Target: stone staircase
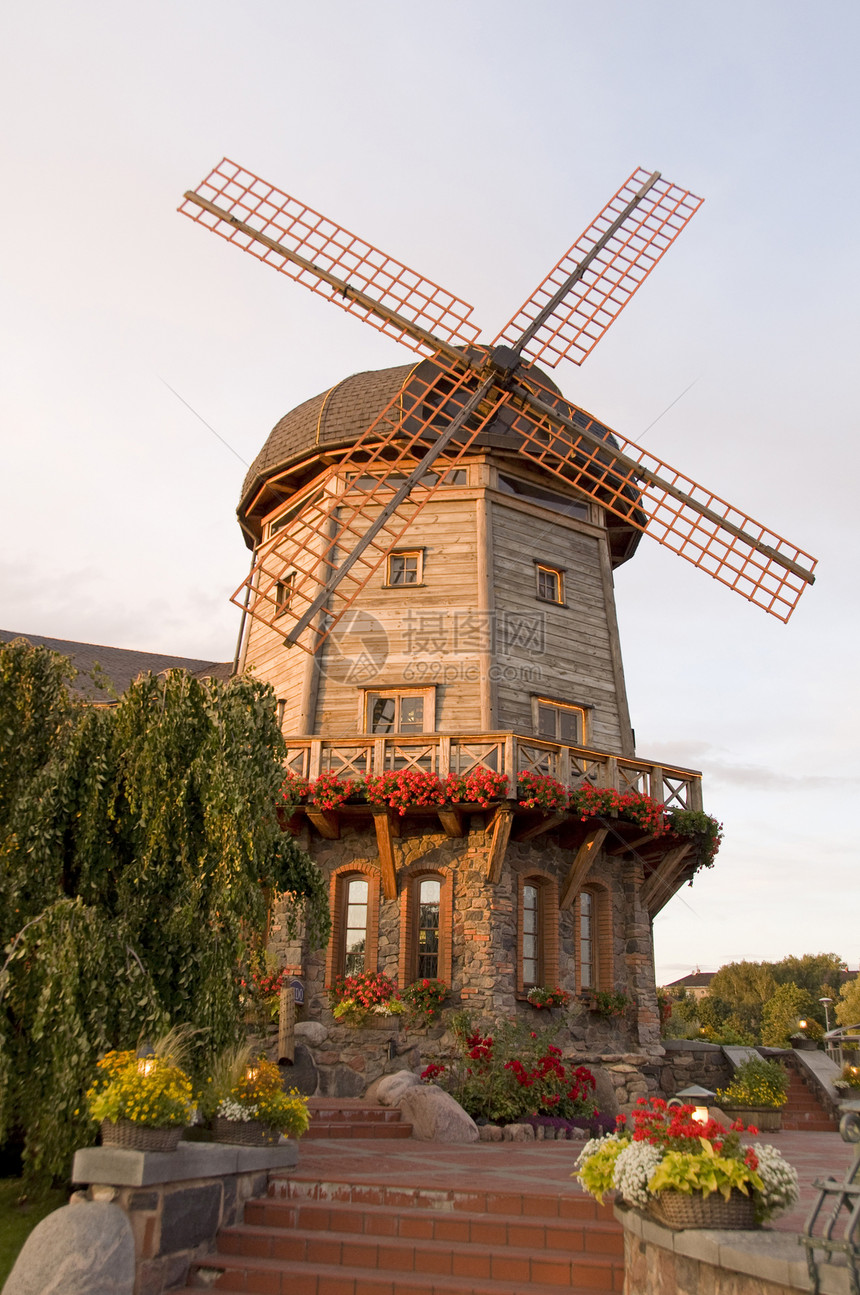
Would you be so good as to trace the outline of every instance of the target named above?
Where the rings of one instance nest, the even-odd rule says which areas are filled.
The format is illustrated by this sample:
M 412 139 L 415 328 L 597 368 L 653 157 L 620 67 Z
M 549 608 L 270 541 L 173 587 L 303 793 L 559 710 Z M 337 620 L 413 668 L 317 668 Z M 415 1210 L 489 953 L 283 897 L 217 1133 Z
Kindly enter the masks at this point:
M 782 1127 L 786 1130 L 799 1130 L 811 1132 L 838 1132 L 838 1125 L 821 1103 L 815 1093 L 803 1077 L 792 1065 L 787 1068 L 789 1079 L 789 1090 L 787 1102 L 782 1109 Z
M 207 1285 L 227 1295 L 253 1291 L 261 1295 L 527 1295 L 590 1295 L 594 1291 L 619 1292 L 623 1289 L 623 1236 L 609 1206 L 600 1207 L 586 1194 L 530 1194 L 453 1188 L 448 1190 L 364 1182 L 358 1184 L 286 1177 L 272 1179 L 267 1197 L 247 1202 L 243 1223 L 220 1231 L 217 1250 L 189 1277 L 189 1285 Z
M 310 1122 L 305 1138 L 312 1139 L 326 1138 L 396 1139 L 411 1138 L 412 1126 L 402 1120 L 400 1109 L 387 1108 L 357 1099 L 343 1099 L 311 1098 L 309 1102 Z

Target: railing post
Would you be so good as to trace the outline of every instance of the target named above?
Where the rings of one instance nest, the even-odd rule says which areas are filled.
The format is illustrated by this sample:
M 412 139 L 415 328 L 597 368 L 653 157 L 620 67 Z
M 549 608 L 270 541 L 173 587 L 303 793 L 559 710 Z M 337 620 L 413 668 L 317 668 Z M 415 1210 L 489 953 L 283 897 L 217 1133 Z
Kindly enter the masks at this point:
M 319 777 L 321 770 L 322 739 L 313 739 L 310 744 L 310 749 L 308 775 L 309 780 L 314 780 Z
M 558 752 L 557 778 L 565 787 L 569 786 L 570 780 L 570 749 L 564 745 Z
M 449 736 L 440 736 L 438 740 L 437 757 L 437 774 L 441 780 L 447 778 L 450 771 L 450 758 L 451 740 Z
M 504 740 L 504 771 L 508 778 L 510 795 L 515 797 L 517 786 L 517 740 L 515 734 L 507 734 Z
M 651 765 L 649 784 L 649 793 L 652 799 L 658 802 L 662 802 L 664 797 L 663 770 L 661 766 Z
M 618 770 L 618 763 L 616 757 L 610 755 L 606 760 L 604 772 L 605 781 L 604 785 L 609 788 L 617 791 L 619 789 Z
M 695 777 L 690 780 L 688 784 L 688 808 L 701 812 L 703 808 L 702 785 L 700 777 Z
M 386 740 L 384 737 L 373 740 L 373 773 L 377 775 L 385 772 L 386 760 Z

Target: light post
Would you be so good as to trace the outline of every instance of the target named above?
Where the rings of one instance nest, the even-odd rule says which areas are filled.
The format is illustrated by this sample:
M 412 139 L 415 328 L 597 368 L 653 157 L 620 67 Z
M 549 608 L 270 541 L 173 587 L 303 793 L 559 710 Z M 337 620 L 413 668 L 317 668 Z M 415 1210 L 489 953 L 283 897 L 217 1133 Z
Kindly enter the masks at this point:
M 834 1001 L 829 997 L 823 997 L 818 1000 L 824 1006 L 826 1027 L 825 1028 L 828 1033 L 830 1029 L 829 1020 L 829 1005 Z

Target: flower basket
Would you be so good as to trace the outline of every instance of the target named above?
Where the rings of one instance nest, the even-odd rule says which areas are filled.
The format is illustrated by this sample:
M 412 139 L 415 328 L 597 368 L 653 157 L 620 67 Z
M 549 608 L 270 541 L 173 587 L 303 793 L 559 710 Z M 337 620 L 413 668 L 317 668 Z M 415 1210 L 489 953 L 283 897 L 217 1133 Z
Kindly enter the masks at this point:
M 111 1121 L 106 1119 L 100 1123 L 102 1145 L 140 1151 L 167 1152 L 175 1152 L 183 1130 L 182 1126 L 149 1127 L 140 1125 L 128 1120 Z
M 721 1104 L 720 1108 L 727 1117 L 733 1121 L 738 1119 L 755 1126 L 762 1132 L 780 1131 L 782 1127 L 782 1111 L 779 1107 Z
M 256 1120 L 232 1120 L 219 1116 L 214 1116 L 212 1128 L 212 1138 L 215 1142 L 257 1147 L 275 1144 L 279 1141 L 280 1133 L 268 1125 Z
M 755 1229 L 755 1206 L 752 1197 L 733 1189 L 728 1200 L 719 1192 L 713 1192 L 705 1197 L 701 1192 L 687 1193 L 665 1190 L 655 1195 L 649 1204 L 648 1214 L 657 1221 L 674 1230 L 695 1229 L 749 1230 Z

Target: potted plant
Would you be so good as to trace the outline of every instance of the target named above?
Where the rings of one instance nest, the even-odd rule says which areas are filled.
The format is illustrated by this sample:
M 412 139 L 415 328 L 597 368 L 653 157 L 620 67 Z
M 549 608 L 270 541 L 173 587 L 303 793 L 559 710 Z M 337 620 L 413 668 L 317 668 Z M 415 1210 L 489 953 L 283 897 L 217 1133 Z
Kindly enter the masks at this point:
M 602 991 L 592 991 L 592 1004 L 591 1009 L 598 1015 L 606 1019 L 623 1016 L 631 1002 L 630 998 L 622 992 Z
M 216 1063 L 201 1100 L 201 1112 L 210 1119 L 213 1141 L 254 1146 L 263 1146 L 278 1142 L 281 1135 L 298 1138 L 307 1131 L 309 1120 L 307 1099 L 296 1090 L 284 1091 L 278 1066 L 262 1057 L 254 1059 L 247 1045 L 222 1054 Z
M 843 1067 L 839 1078 L 835 1080 L 833 1086 L 839 1091 L 850 1097 L 860 1089 L 860 1066 L 846 1062 Z
M 668 1107 L 663 1099 L 642 1099 L 634 1107 L 631 1130 L 621 1115 L 616 1133 L 588 1142 L 579 1157 L 576 1176 L 584 1188 L 601 1203 L 608 1192 L 615 1189 L 627 1205 L 644 1210 L 673 1228 L 751 1228 L 794 1204 L 799 1192 L 796 1172 L 771 1145 L 756 1143 L 743 1147 L 739 1136 L 741 1132 L 758 1133 L 756 1128 L 737 1121 L 729 1129 L 714 1119 L 695 1120 L 693 1106 Z
M 380 1024 L 387 1019 L 395 1018 L 407 1011 L 407 1005 L 399 995 L 395 982 L 379 972 L 367 971 L 350 976 L 338 976 L 328 992 L 334 1017 L 342 1023 L 357 1026 Z
M 756 1125 L 763 1131 L 778 1131 L 781 1127 L 781 1108 L 785 1105 L 788 1095 L 789 1079 L 785 1070 L 776 1060 L 766 1060 L 759 1056 L 750 1058 L 738 1066 L 731 1082 L 725 1089 L 717 1089 L 716 1100 L 723 1112 L 730 1118 L 754 1119 Z
M 438 979 L 425 977 L 410 984 L 403 992 L 402 998 L 408 1009 L 410 1025 L 429 1026 L 439 1021 L 442 1004 L 448 996 L 448 987 L 444 981 Z
M 545 987 L 531 987 L 526 996 L 528 1002 L 537 1009 L 549 1009 L 566 1006 L 570 999 L 570 994 L 558 986 L 552 989 Z
M 184 1128 L 193 1121 L 195 1110 L 191 1080 L 178 1063 L 191 1032 L 181 1029 L 170 1032 L 153 1047 L 144 1046 L 139 1050 L 111 1050 L 97 1062 L 98 1076 L 85 1096 L 92 1118 L 100 1122 L 102 1145 L 145 1151 L 174 1151 Z
M 824 1030 L 816 1020 L 803 1018 L 797 1021 L 797 1028 L 790 1038 L 791 1047 L 796 1050 L 817 1050 L 819 1043 L 823 1037 Z

